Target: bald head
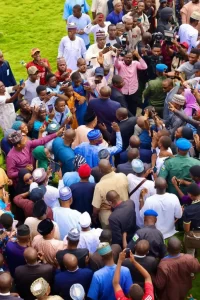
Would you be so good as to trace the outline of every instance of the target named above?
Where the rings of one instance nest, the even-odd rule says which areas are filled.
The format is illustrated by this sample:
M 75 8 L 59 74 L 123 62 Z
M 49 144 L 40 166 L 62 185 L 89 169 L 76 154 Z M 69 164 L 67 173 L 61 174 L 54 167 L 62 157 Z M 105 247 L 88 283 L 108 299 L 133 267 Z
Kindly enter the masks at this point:
M 167 85 L 173 87 L 173 80 L 169 78 L 166 79 L 161 82 L 165 85 Z
M 110 173 L 112 171 L 112 167 L 109 161 L 110 160 L 105 159 L 101 159 L 99 162 L 99 168 L 102 174 L 105 174 L 103 175 Z
M 100 90 L 100 95 L 102 99 L 106 99 L 110 98 L 111 94 L 111 88 L 108 86 L 104 86 L 106 87 L 102 87 Z
M 131 148 L 128 150 L 127 157 L 128 155 L 128 160 L 130 163 L 133 159 L 137 159 L 139 156 L 139 152 L 137 148 Z
M 148 43 L 152 40 L 152 36 L 151 33 L 147 32 L 145 32 L 142 37 L 143 41 L 147 43 Z
M 146 128 L 145 127 L 146 118 L 143 116 L 141 116 L 137 118 L 137 125 L 142 129 Z
M 140 140 L 138 136 L 133 136 L 135 135 L 131 136 L 129 140 L 129 144 L 131 148 L 139 148 L 140 146 Z
M 168 248 L 167 246 L 168 252 L 168 253 L 172 255 L 176 255 L 180 253 L 181 251 L 181 242 L 178 238 L 174 237 L 171 237 L 168 242 Z
M 34 248 L 30 247 L 29 247 L 25 249 L 24 253 L 24 257 L 28 265 L 29 264 L 35 264 L 37 262 L 37 258 L 38 256 L 37 252 Z
M 86 62 L 85 59 L 81 58 L 80 57 L 77 61 L 77 65 L 78 67 L 81 63 L 82 64 Z
M 160 177 L 158 177 L 157 179 L 156 177 L 155 183 L 155 187 L 157 191 L 157 194 L 164 194 L 166 192 L 167 184 L 166 180 L 164 178 Z
M 75 255 L 69 254 L 65 254 L 63 258 L 63 263 L 66 269 L 70 271 L 73 271 L 77 269 L 78 265 L 78 261 Z
M 146 240 L 140 240 L 136 245 L 135 247 L 135 251 L 137 255 L 141 255 L 142 256 L 147 254 L 149 250 L 149 248 L 150 246 L 148 241 Z
M 67 129 L 64 134 L 64 140 L 66 145 L 71 145 L 75 138 L 75 134 L 76 136 L 75 130 L 71 129 Z
M 121 201 L 120 196 L 115 190 L 113 190 L 109 191 L 106 195 L 106 200 L 112 204 L 112 206 L 116 206 L 117 203 Z
M 0 275 L 0 293 L 6 293 L 10 291 L 12 284 L 12 278 L 10 274 L 11 273 L 5 272 L 1 274 Z
M 128 110 L 125 108 L 119 108 L 118 110 L 117 108 L 116 115 L 117 119 L 120 121 L 128 118 Z

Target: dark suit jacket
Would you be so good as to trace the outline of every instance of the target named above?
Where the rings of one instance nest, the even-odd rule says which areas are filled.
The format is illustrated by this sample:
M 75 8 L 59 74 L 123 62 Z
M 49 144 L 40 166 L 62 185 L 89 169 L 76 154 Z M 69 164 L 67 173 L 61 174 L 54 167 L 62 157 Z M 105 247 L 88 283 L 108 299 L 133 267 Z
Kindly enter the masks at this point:
M 110 228 L 112 232 L 112 243 L 114 244 L 118 244 L 122 247 L 122 236 L 125 231 L 127 234 L 127 241 L 129 241 L 132 237 L 134 233 L 137 229 L 136 222 L 135 205 L 133 201 L 132 200 L 128 200 L 126 201 L 122 201 L 114 210 L 111 214 L 109 218 L 109 222 Z
M 26 265 L 17 267 L 15 271 L 15 281 L 18 293 L 19 293 L 21 297 L 25 300 L 34 300 L 35 298 L 32 294 L 30 290 L 30 287 L 34 280 L 38 279 L 39 277 L 43 277 L 50 285 L 51 286 L 53 282 L 54 273 L 53 268 L 53 266 L 49 264 L 41 264 L 39 263 L 35 265 Z
M 116 88 L 112 86 L 110 86 L 111 88 L 111 99 L 114 101 L 118 102 L 121 106 L 122 107 L 126 108 L 127 110 L 128 108 L 124 95 Z M 133 116 L 131 112 L 129 111 L 128 110 L 129 114 L 129 117 L 132 117 Z
M 99 98 L 97 99 L 91 99 L 88 105 L 88 110 L 89 112 L 94 111 L 97 116 L 98 122 L 99 123 L 104 123 L 110 133 L 112 131 L 111 124 L 112 122 L 116 122 L 117 121 L 116 116 L 116 110 L 122 106 L 118 103 L 109 99 L 104 100 L 104 99 Z
M 123 164 L 119 164 L 117 167 L 116 172 L 118 173 L 122 173 L 126 175 L 130 174 L 134 174 L 134 172 L 132 168 L 131 162 L 127 161 L 129 162 L 127 162 Z

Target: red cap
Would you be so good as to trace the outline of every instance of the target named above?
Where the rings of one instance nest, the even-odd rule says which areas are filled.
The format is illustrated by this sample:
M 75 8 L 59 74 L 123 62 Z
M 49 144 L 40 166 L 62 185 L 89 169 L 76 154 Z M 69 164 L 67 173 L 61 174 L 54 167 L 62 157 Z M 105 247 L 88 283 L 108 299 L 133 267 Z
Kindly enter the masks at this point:
M 188 50 L 189 48 L 189 44 L 186 42 L 184 42 L 182 43 L 179 44 Z
M 88 164 L 84 164 L 80 166 L 78 170 L 78 173 L 81 178 L 86 178 L 90 177 L 91 173 L 91 169 L 89 165 Z

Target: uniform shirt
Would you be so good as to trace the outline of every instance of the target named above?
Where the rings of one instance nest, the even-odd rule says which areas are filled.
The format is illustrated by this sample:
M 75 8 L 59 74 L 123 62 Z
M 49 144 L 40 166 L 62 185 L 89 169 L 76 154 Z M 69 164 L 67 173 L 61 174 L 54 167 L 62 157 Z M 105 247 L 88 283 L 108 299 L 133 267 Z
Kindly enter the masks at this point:
M 69 22 L 67 23 L 75 23 L 77 27 L 78 30 L 83 30 L 87 25 L 91 23 L 91 19 L 90 19 L 89 15 L 83 13 L 80 18 L 77 18 L 73 15 L 69 16 L 67 21 Z M 82 38 L 85 44 L 85 46 L 89 45 L 90 43 L 89 37 L 87 33 L 81 35 L 77 34 L 78 37 Z
M 150 80 L 146 89 L 144 90 L 143 95 L 145 99 L 149 101 L 149 104 L 155 107 L 163 107 L 166 96 L 166 94 L 163 90 L 162 85 L 163 80 L 167 78 L 163 76 L 160 76 L 153 80 Z
M 58 49 L 58 57 L 64 57 L 67 65 L 71 70 L 77 70 L 77 60 L 82 57 L 85 58 L 86 50 L 85 44 L 82 38 L 76 36 L 74 41 L 70 40 L 68 36 L 66 36 L 62 38 Z
M 178 198 L 176 195 L 168 193 L 164 193 L 166 194 L 156 194 L 146 199 L 144 205 L 140 211 L 140 215 L 143 219 L 145 210 L 153 210 L 157 212 L 158 214 L 156 225 L 156 228 L 163 234 L 164 238 L 164 239 L 168 238 L 172 236 L 176 233 L 175 226 L 175 219 L 177 218 L 181 218 L 182 214 L 182 209 Z
M 186 42 L 190 45 L 189 46 L 187 53 L 190 53 L 191 49 L 196 47 L 199 43 L 198 41 L 197 43 L 198 35 L 198 30 L 194 28 L 194 27 L 189 24 L 182 24 L 179 29 L 179 30 L 178 34 L 180 39 L 180 43 Z
M 146 194 L 145 199 L 150 196 L 154 195 L 156 192 L 155 188 L 154 187 L 154 182 L 149 180 L 146 180 L 137 190 L 136 192 L 131 195 L 130 199 L 135 202 L 136 221 L 137 226 L 142 227 L 144 226 L 144 221 L 139 212 L 139 201 L 140 193 L 142 189 L 146 188 L 148 191 L 147 196 Z M 129 174 L 127 177 L 128 181 L 128 186 L 129 194 L 131 193 L 140 182 L 144 180 L 144 178 L 143 177 L 139 177 L 133 174 Z
M 25 98 L 29 103 L 30 105 L 32 100 L 32 99 L 38 96 L 37 95 L 36 89 L 39 85 L 39 80 L 34 81 L 36 82 L 31 82 L 30 79 L 27 79 L 25 82 L 25 86 L 20 92 L 20 94 L 24 96 L 24 100 Z
M 76 5 L 80 5 L 82 10 L 82 13 L 88 13 L 90 8 L 86 0 L 66 0 L 64 6 L 64 8 L 63 19 L 67 20 L 69 16 L 73 14 L 73 7 Z
M 63 112 L 59 112 L 55 110 L 55 114 L 53 119 L 52 122 L 53 122 L 60 125 L 61 126 L 63 125 L 66 119 L 72 115 L 67 105 L 65 105 L 65 111 Z
M 13 93 L 13 88 L 12 86 L 10 87 L 5 88 L 5 93 L 4 95 L 0 95 L 0 127 L 3 129 L 4 133 L 9 129 L 11 128 L 14 122 L 16 117 L 15 110 L 13 103 L 6 103 L 6 100 L 11 98 L 10 94 Z
M 192 204 L 188 206 L 185 207 L 183 213 L 183 222 L 187 224 L 191 223 L 190 224 L 190 230 L 200 230 L 200 202 L 199 199 L 197 203 L 197 201 L 192 202 Z
M 192 158 L 188 156 L 183 156 L 178 154 L 174 157 L 166 159 L 159 173 L 159 177 L 162 177 L 166 179 L 168 185 L 167 192 L 172 193 L 177 195 L 177 192 L 173 185 L 171 181 L 172 177 L 176 176 L 178 179 L 181 178 L 185 180 L 190 181 L 191 179 L 189 170 L 192 166 L 196 165 L 200 165 L 200 161 L 194 158 Z M 180 188 L 184 194 L 188 193 L 186 192 L 187 188 L 181 185 Z
M 97 13 L 95 14 L 100 13 L 102 13 L 106 18 L 108 14 L 108 6 L 107 4 L 108 0 L 92 0 L 92 2 L 91 11 Z
M 121 23 L 122 22 L 123 12 L 122 10 L 119 14 L 114 13 L 116 12 L 114 11 L 113 11 L 106 17 L 106 21 L 110 21 L 112 25 L 113 24 L 116 25 L 117 23 Z
M 112 23 L 110 22 L 104 22 L 105 27 L 101 27 L 97 24 L 95 25 L 91 24 L 91 23 L 87 25 L 84 29 L 84 31 L 86 34 L 93 33 L 94 35 L 94 40 L 96 44 L 96 32 L 103 31 L 107 34 L 108 34 L 108 26 Z M 101 1 L 103 0 L 98 0 Z
M 140 61 L 134 61 L 128 66 L 122 61 L 120 61 L 118 57 L 117 59 L 116 57 L 114 65 L 118 72 L 118 76 L 119 75 L 124 79 L 125 85 L 122 87 L 121 92 L 125 95 L 131 95 L 135 93 L 138 89 L 138 79 L 137 70 L 143 70 L 147 69 L 147 66 L 145 62 L 141 57 L 139 60 Z
M 115 272 L 116 266 L 115 264 L 111 266 L 105 266 L 101 269 L 95 272 L 93 276 L 91 284 L 87 296 L 93 300 L 108 300 L 108 298 L 111 300 L 115 300 L 114 289 L 113 290 L 112 280 Z M 120 285 L 125 293 L 127 295 L 132 284 L 132 280 L 129 269 L 127 268 L 122 266 L 120 270 Z

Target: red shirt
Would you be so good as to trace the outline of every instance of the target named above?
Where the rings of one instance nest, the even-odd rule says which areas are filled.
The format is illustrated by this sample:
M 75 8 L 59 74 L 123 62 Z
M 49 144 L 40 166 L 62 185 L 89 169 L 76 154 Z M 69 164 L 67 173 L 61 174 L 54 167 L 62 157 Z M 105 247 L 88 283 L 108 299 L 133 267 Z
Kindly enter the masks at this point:
M 63 75 L 59 72 L 61 71 L 56 71 L 55 74 L 56 77 L 58 82 L 62 82 L 65 80 L 61 79 L 61 75 Z M 65 71 L 69 73 L 69 76 L 64 79 L 66 80 L 70 78 L 70 75 L 72 71 L 71 69 L 68 69 Z
M 148 282 L 144 284 L 144 296 L 143 294 L 142 300 L 154 300 L 154 294 L 153 285 L 149 282 Z M 119 290 L 116 294 L 115 292 L 115 296 L 117 300 L 128 300 L 131 298 L 127 298 L 124 294 L 122 290 Z
M 38 67 L 37 68 L 39 72 L 38 74 L 40 78 L 40 84 L 42 85 L 46 85 L 46 75 L 47 73 L 45 67 L 42 66 L 37 64 L 33 61 L 32 61 L 28 63 L 27 62 L 26 67 L 27 69 L 32 66 Z M 48 67 L 51 68 L 48 60 L 44 58 L 41 60 L 46 63 L 47 63 Z

